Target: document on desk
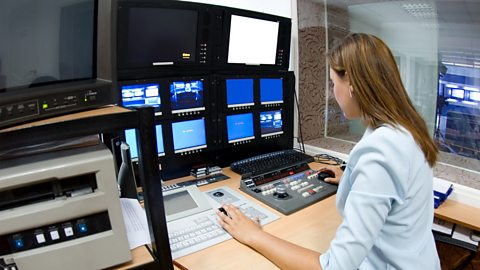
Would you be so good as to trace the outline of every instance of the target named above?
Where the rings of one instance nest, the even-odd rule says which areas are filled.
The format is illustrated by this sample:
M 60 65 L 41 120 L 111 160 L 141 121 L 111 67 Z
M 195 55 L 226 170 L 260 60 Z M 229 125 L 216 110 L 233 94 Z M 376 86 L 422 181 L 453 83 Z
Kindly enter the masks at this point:
M 140 204 L 136 199 L 121 198 L 120 201 L 127 235 L 130 249 L 133 249 L 139 246 L 149 244 L 151 243 L 149 232 L 147 219 L 145 211 Z

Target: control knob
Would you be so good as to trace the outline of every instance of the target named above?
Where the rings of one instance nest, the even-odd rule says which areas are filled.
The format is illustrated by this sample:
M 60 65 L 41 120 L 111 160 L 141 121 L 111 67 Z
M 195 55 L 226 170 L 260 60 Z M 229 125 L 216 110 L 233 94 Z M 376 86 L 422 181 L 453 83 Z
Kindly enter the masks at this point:
M 278 198 L 281 199 L 285 199 L 289 197 L 289 195 L 286 191 L 287 189 L 285 185 L 281 184 L 276 186 L 276 190 L 274 194 L 273 195 Z

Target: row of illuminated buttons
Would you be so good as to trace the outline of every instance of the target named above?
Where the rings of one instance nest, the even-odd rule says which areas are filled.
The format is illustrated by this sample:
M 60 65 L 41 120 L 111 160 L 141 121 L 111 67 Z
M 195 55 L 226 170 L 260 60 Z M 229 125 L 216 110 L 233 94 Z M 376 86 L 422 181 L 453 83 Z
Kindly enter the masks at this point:
M 15 247 L 15 248 L 20 249 L 24 247 L 25 246 L 24 239 L 21 235 L 16 235 L 18 236 L 14 236 L 13 240 Z M 42 244 L 46 242 L 47 240 L 44 233 L 40 230 L 39 230 L 35 232 L 35 237 L 37 244 Z M 49 230 L 49 234 L 50 238 L 52 241 L 59 240 L 60 236 L 59 231 L 55 228 Z M 87 224 L 83 223 L 78 223 L 77 225 L 78 231 L 82 234 L 84 234 L 88 232 Z M 64 229 L 64 233 L 66 237 L 71 237 L 74 235 L 74 231 L 72 227 L 70 226 L 66 226 L 62 229 Z
M 307 190 L 307 191 L 302 193 L 303 198 L 304 197 L 308 197 L 317 193 L 318 193 L 318 191 L 324 187 L 321 186 L 317 186 L 319 187 L 316 187 L 312 189 Z
M 290 183 L 291 189 L 292 190 L 296 190 L 302 187 L 304 187 L 310 184 L 307 182 L 302 182 L 302 180 L 296 180 L 298 181 L 294 181 Z

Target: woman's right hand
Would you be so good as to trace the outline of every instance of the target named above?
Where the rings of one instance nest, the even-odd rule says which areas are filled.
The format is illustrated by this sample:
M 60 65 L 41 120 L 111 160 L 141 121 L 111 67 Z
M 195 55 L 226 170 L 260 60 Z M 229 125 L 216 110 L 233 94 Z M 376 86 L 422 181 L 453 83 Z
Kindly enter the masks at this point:
M 341 166 L 327 165 L 325 165 L 319 169 L 318 168 L 318 172 L 328 171 L 333 172 L 335 176 L 333 177 L 328 177 L 324 179 L 325 182 L 338 185 L 343 174 L 343 170 L 339 167 Z

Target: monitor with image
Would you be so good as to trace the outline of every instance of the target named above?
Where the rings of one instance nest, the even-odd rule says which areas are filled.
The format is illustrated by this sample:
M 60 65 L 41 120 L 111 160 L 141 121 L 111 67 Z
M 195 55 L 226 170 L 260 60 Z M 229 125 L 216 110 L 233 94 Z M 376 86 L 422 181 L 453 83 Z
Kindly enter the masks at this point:
M 227 131 L 228 143 L 236 143 L 250 140 L 255 138 L 254 133 L 253 113 L 245 113 L 241 114 L 227 115 L 226 117 Z
M 226 97 L 227 107 L 230 108 L 240 107 L 247 106 L 254 106 L 254 79 L 226 79 Z
M 458 99 L 464 99 L 465 95 L 465 91 L 462 89 L 452 89 L 451 92 L 451 97 Z
M 480 92 L 476 92 L 470 91 L 469 95 L 469 99 L 472 101 L 475 101 L 480 102 Z
M 207 148 L 206 136 L 205 121 L 205 117 L 200 119 L 189 120 L 177 122 L 172 123 L 172 129 L 174 152 L 177 153 L 193 153 L 198 152 L 202 149 Z
M 261 78 L 260 81 L 260 100 L 262 105 L 266 105 L 277 104 L 283 103 L 283 80 L 280 78 Z
M 125 85 L 121 86 L 122 101 L 123 107 L 135 107 L 147 105 L 155 107 L 156 115 L 161 114 L 161 99 L 160 95 L 159 84 L 155 83 L 146 83 L 148 84 L 143 84 Z
M 283 134 L 283 130 L 282 128 L 283 124 L 282 119 L 282 111 L 280 110 L 276 110 L 274 111 L 270 111 L 260 112 L 260 125 L 261 135 L 262 137 L 266 137 Z
M 125 130 L 125 140 L 126 142 L 130 147 L 132 161 L 134 161 L 138 160 L 138 147 L 136 137 L 136 133 L 135 129 L 127 129 L 129 130 Z M 157 151 L 159 157 L 165 155 L 164 144 L 163 140 L 162 125 L 160 124 L 156 125 L 155 129 L 156 133 Z
M 170 87 L 170 97 L 172 113 L 181 113 L 188 112 L 201 111 L 205 110 L 204 97 L 204 84 L 203 80 L 191 80 L 185 81 L 175 81 L 171 82 Z

